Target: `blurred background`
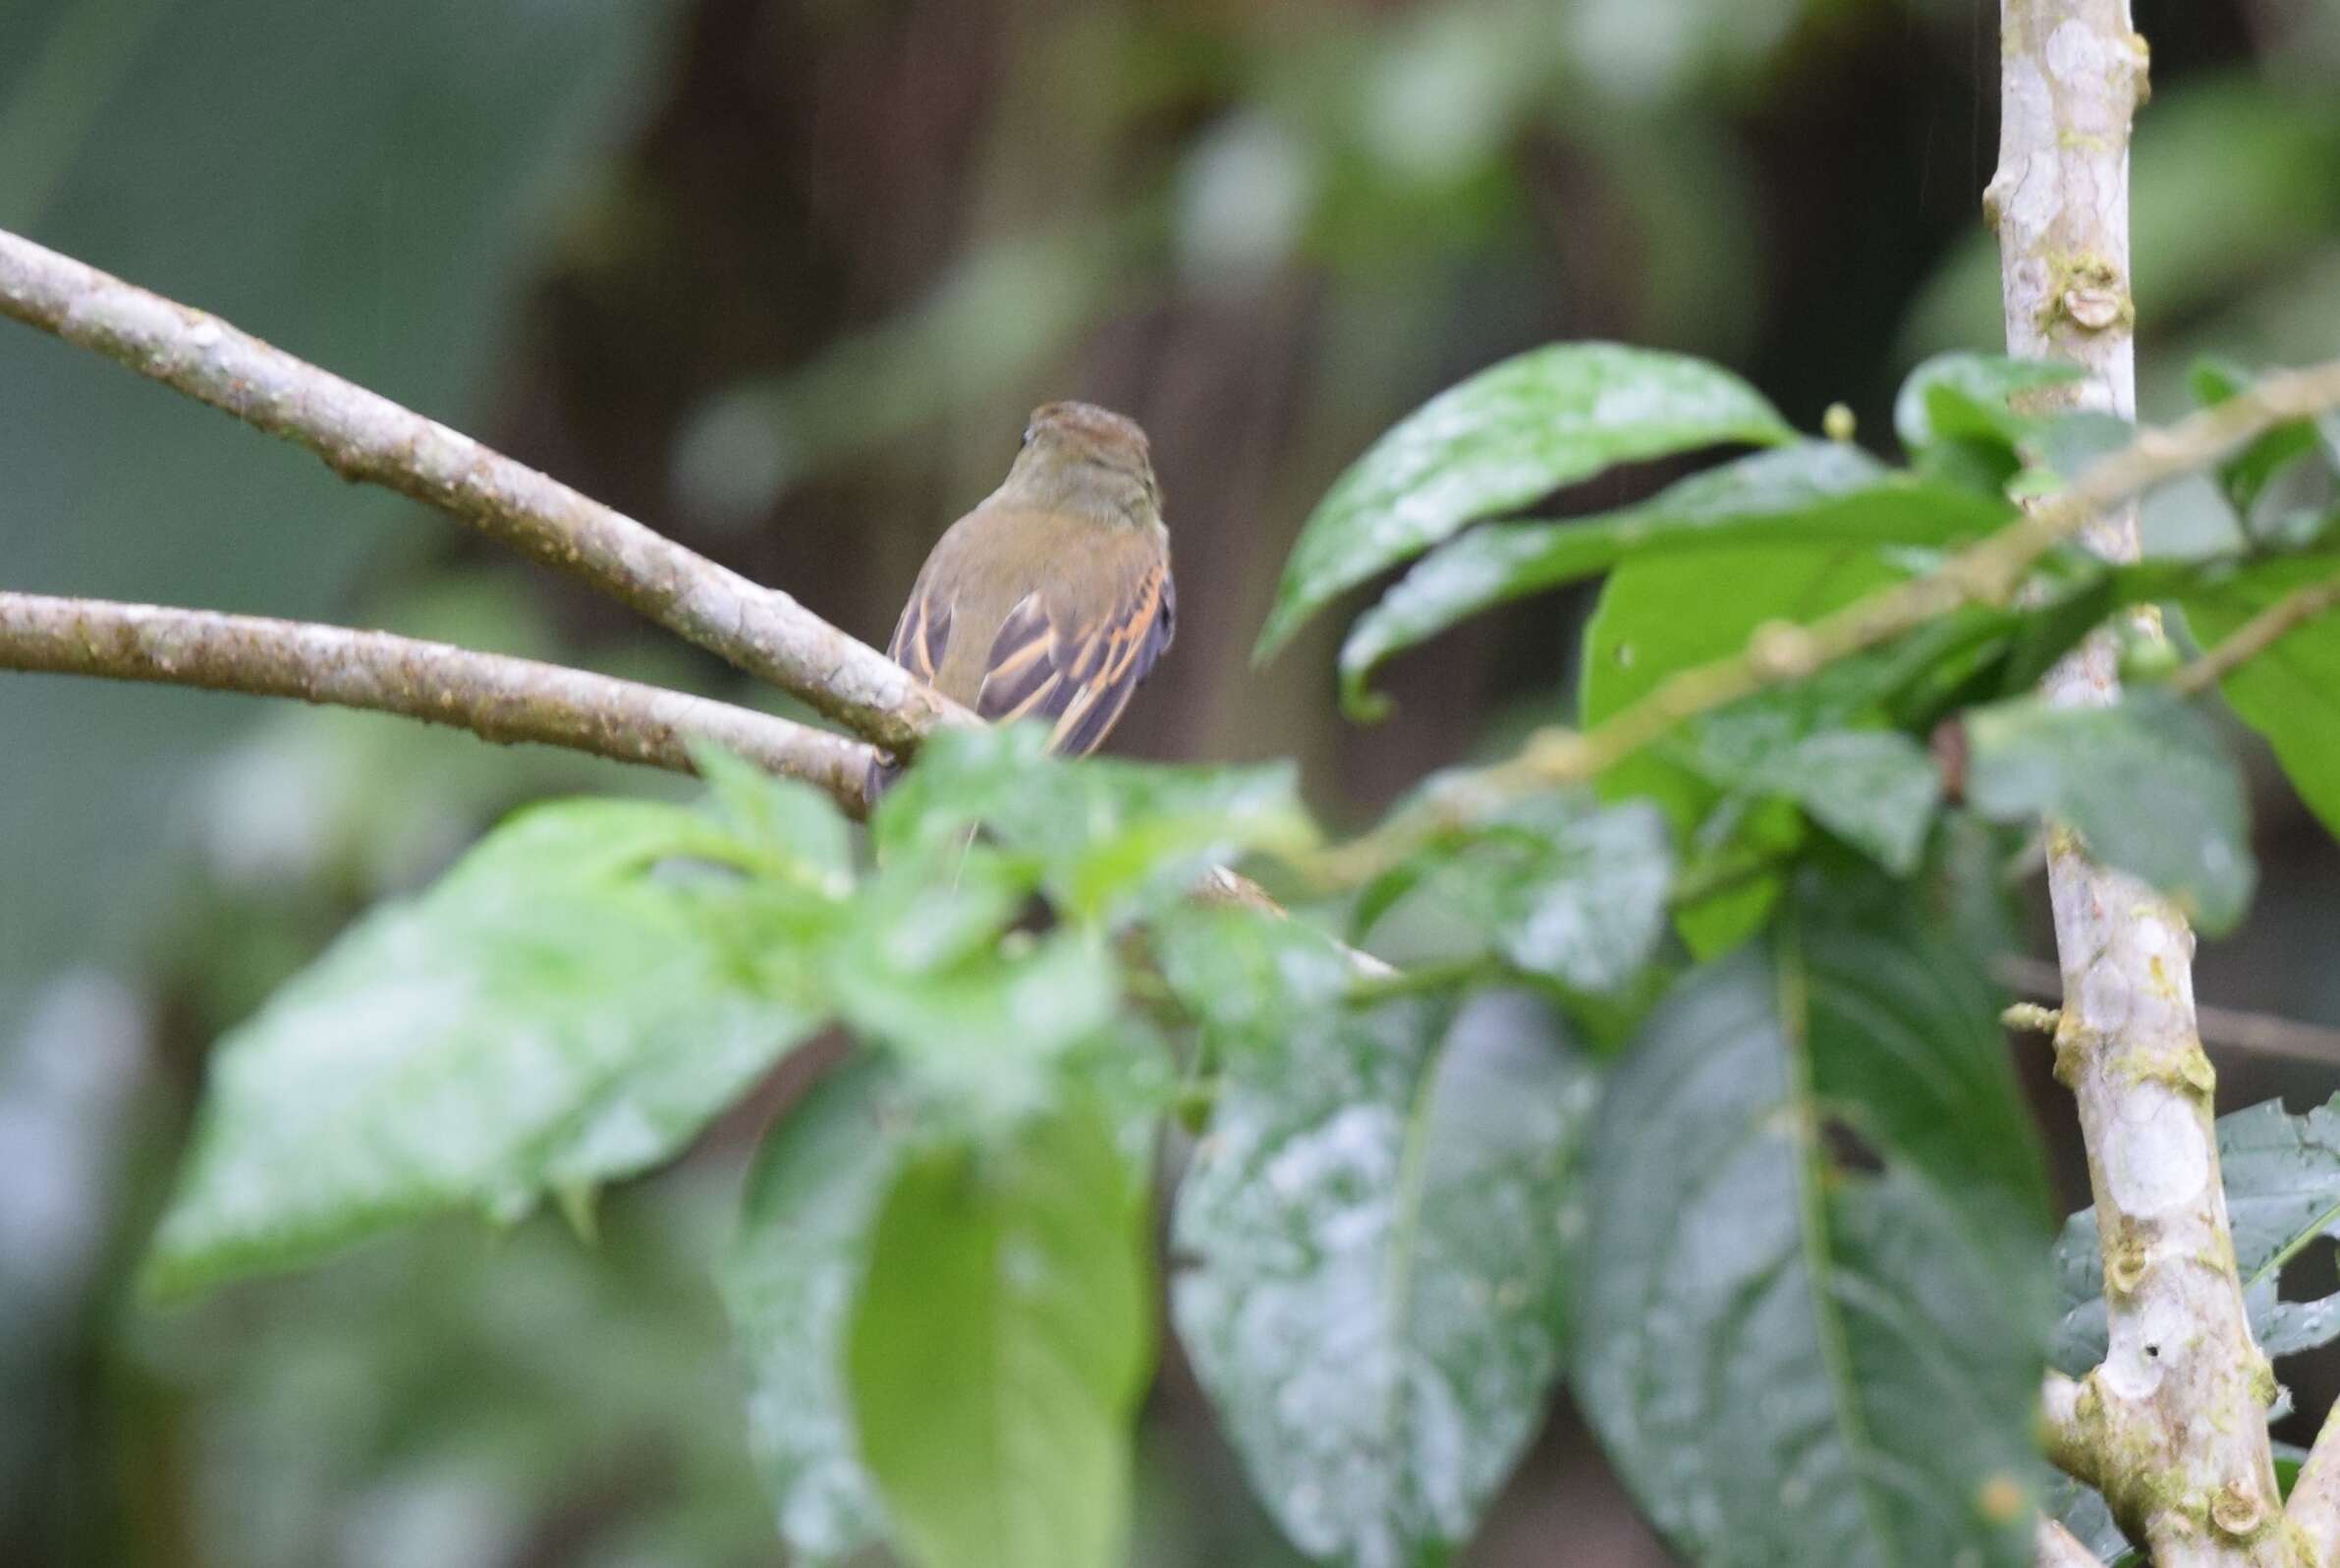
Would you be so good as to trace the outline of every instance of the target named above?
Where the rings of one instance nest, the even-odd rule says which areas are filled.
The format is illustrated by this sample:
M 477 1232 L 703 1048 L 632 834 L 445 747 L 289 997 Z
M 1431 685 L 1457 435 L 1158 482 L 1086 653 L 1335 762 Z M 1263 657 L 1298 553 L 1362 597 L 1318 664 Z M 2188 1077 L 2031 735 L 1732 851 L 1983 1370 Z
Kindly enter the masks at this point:
M 1322 816 L 1353 825 L 1418 776 L 1565 708 L 1584 592 L 1518 606 L 1399 662 L 1389 724 L 1349 728 L 1330 703 L 1331 623 L 1256 673 L 1248 652 L 1286 547 L 1332 475 L 1390 421 L 1452 379 L 1540 341 L 1604 336 L 1697 353 L 1740 368 L 1806 428 L 1841 399 L 1878 442 L 1898 377 L 1935 348 L 1997 345 L 1996 269 L 1978 204 L 1995 157 L 1995 8 L 1978 0 L 0 0 L 0 224 L 190 303 L 501 446 L 880 642 L 930 539 L 1002 475 L 1032 403 L 1079 395 L 1130 412 L 1151 430 L 1175 532 L 1182 636 L 1115 742 L 1148 757 L 1298 756 Z M 547 1568 L 776 1563 L 746 1455 L 736 1371 L 705 1268 L 775 1087 L 672 1170 L 612 1195 L 591 1251 L 543 1218 L 499 1235 L 451 1223 L 182 1312 L 142 1307 L 123 1283 L 176 1158 L 208 1043 L 370 900 L 418 886 L 503 811 L 549 792 L 679 789 L 668 780 L 377 719 L 195 694 L 0 676 L 0 1560 L 12 1564 Z M 386 626 L 769 701 L 622 611 L 109 364 L 14 326 L 0 328 L 0 586 Z M 2340 353 L 2340 14 L 2331 0 L 2135 0 L 2155 72 L 2135 148 L 2136 281 L 2146 413 L 2171 412 L 2194 353 L 2289 364 Z M 2340 854 L 2255 759 L 2263 894 L 2246 930 L 2202 955 L 2205 999 L 2340 1024 Z M 1173 1362 L 1148 1408 L 1137 1563 L 1286 1563 Z M 1484 1565 L 1662 1563 L 1563 1409 L 1472 1558 Z M 2223 1102 L 2324 1098 L 2340 1069 L 2221 1055 Z M 2219 536 L 2206 494 L 2177 494 L 2148 520 L 2168 548 Z M 1588 484 L 1562 507 L 1616 505 L 1668 476 L 1644 471 Z M 2035 1071 L 2051 1137 L 2068 1138 L 2068 1110 Z

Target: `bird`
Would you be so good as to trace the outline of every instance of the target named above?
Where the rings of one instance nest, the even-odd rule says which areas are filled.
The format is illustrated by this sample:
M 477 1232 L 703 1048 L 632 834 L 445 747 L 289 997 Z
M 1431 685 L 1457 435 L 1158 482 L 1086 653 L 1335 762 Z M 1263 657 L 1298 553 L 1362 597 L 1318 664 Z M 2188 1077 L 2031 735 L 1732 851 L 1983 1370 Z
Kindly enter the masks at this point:
M 927 685 L 990 722 L 1047 721 L 1049 751 L 1075 758 L 1095 751 L 1175 638 L 1176 600 L 1162 498 L 1144 432 L 1135 420 L 1092 404 L 1061 400 L 1034 409 L 1005 481 L 937 540 L 918 578 L 889 644 L 889 656 Z M 883 756 L 870 765 L 864 796 L 873 804 L 901 767 Z

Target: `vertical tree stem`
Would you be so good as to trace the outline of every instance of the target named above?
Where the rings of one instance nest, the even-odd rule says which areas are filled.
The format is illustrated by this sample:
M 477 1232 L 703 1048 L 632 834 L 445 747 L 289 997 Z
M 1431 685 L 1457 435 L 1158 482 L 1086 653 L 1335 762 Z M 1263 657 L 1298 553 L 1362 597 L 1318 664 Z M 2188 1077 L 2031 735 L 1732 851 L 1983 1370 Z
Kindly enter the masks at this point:
M 2180 911 L 2134 878 L 2094 864 L 2076 835 L 2059 827 L 2050 833 L 2049 878 L 2064 989 L 2056 1074 L 2075 1093 L 2101 1230 L 2110 1328 L 2108 1357 L 2080 1385 L 2077 1415 L 2102 1450 L 2089 1457 L 2118 1518 L 2145 1541 L 2157 1568 L 2292 1562 L 2264 1425 L 2273 1373 L 2252 1339 L 2234 1260 L 2213 1128 L 2212 1072 L 2200 1044 L 2191 986 L 2194 936 Z M 2011 354 L 2078 364 L 2087 377 L 2042 397 L 2135 418 L 2134 326 L 2128 237 L 2128 163 L 2131 117 L 2145 95 L 2147 50 L 2132 27 L 2127 0 L 2002 0 L 2002 128 L 2000 161 L 1984 201 L 1999 238 L 2007 343 Z M 2045 682 L 2051 701 L 2107 704 L 2119 696 L 2115 645 L 2100 634 L 2057 667 Z M 2136 507 L 2107 512 L 2085 532 L 2089 546 L 2108 559 L 2134 559 L 2138 549 Z

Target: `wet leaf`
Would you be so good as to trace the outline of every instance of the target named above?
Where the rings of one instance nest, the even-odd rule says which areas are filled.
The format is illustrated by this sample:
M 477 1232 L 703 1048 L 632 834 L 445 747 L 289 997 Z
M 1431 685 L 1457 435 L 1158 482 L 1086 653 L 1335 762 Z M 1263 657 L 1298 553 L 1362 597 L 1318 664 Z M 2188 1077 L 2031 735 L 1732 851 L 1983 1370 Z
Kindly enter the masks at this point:
M 1978 811 L 2000 821 L 2041 817 L 2071 825 L 2098 859 L 2142 878 L 2178 902 L 2208 935 L 2223 933 L 2241 920 L 2255 880 L 2242 784 L 2235 765 L 2204 719 L 2167 692 L 2144 688 L 2108 707 L 2056 707 L 2034 698 L 1972 710 L 1966 720 L 1969 754 L 1966 799 Z
M 1715 366 L 1681 356 L 1601 343 L 1552 345 L 1509 359 L 1439 395 L 1387 432 L 1338 479 L 1311 515 L 1295 546 L 1254 657 L 1264 660 L 1288 640 L 1299 625 L 1344 589 L 1435 544 L 1468 523 L 1515 509 L 1613 465 L 1727 443 L 1779 444 L 1795 436 L 1774 409 L 1741 379 Z
M 423 1213 L 464 1205 L 511 1215 L 550 1188 L 583 1186 L 641 1170 L 670 1155 L 826 1013 L 809 953 L 744 937 L 798 918 L 807 896 L 734 873 L 658 874 L 666 864 L 737 864 L 751 855 L 704 815 L 646 803 L 585 800 L 531 809 L 493 833 L 421 899 L 377 908 L 215 1049 L 193 1148 L 146 1263 L 149 1284 L 173 1293 L 307 1261 L 340 1245 Z
M 1688 1559 L 1742 1564 L 2029 1563 L 2034 1416 L 2047 1315 L 2045 1185 L 2034 1134 L 2006 1061 L 1991 988 L 1957 949 L 1905 924 L 1898 900 L 1855 909 L 1830 890 L 1792 909 L 1775 940 L 1696 976 L 1661 1005 L 1600 1104 L 1588 1160 L 1589 1230 L 1575 1372 L 1578 1401 L 1642 1506 Z
M 847 1317 L 864 1269 L 869 1229 L 903 1157 L 912 1128 L 898 1072 L 877 1058 L 864 1058 L 835 1071 L 773 1126 L 750 1174 L 737 1229 L 723 1257 L 718 1280 L 751 1379 L 747 1402 L 750 1439 L 790 1560 L 817 1566 L 841 1562 L 885 1539 L 884 1514 L 860 1453 L 846 1387 L 844 1355 Z
M 1296 1545 L 1318 1561 L 1381 1568 L 1439 1561 L 1465 1540 L 1541 1422 L 1561 1355 L 1571 1165 L 1594 1092 L 1588 1065 L 1561 1047 L 1538 1006 L 1520 993 L 1480 993 L 1456 1013 L 1430 1000 L 1390 1000 L 1359 1014 L 1320 1010 L 1302 1021 L 1284 1049 L 1236 1060 L 1178 1200 L 1174 1245 L 1194 1260 L 1173 1281 L 1173 1312 L 1180 1335 L 1257 1493 Z
M 1674 865 L 1664 821 L 1657 810 L 1640 802 L 1602 808 L 1585 795 L 1553 794 L 1527 798 L 1466 829 L 1438 836 L 1362 897 L 1358 915 L 1361 939 L 1386 911 L 1401 902 L 1428 906 L 1519 968 L 1586 994 L 1611 993 L 1626 987 L 1650 959 L 1663 932 Z

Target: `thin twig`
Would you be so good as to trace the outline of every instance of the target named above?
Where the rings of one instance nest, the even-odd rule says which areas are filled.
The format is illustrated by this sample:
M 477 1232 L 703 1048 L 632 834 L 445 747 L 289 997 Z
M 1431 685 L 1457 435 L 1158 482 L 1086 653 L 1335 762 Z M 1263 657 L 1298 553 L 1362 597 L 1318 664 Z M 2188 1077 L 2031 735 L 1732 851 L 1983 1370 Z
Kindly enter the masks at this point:
M 2201 1004 L 2196 1010 L 2200 1036 L 2205 1045 L 2248 1054 L 2266 1055 L 2340 1066 L 2340 1031 L 2272 1015 Z M 1990 963 L 1993 975 L 2013 991 L 2051 1000 L 2062 996 L 2062 978 L 2053 964 L 2015 955 L 1999 955 Z M 2017 1027 L 2031 1027 L 2033 1021 L 2027 1017 Z
M 2300 588 L 2253 617 L 2202 655 L 2172 675 L 2169 685 L 2181 694 L 2192 695 L 2208 689 L 2299 628 L 2340 604 L 2340 575 Z
M 0 668 L 200 687 L 392 713 L 466 730 L 497 743 L 534 742 L 684 773 L 694 772 L 689 742 L 715 742 L 772 772 L 811 783 L 858 814 L 871 747 L 771 715 L 665 689 L 533 661 L 374 632 L 213 612 L 0 591 Z
M 1534 732 L 1514 756 L 1454 780 L 1436 802 L 1319 857 L 1313 868 L 1329 882 L 1347 885 L 1373 875 L 1426 835 L 1453 824 L 1461 803 L 1488 806 L 1534 790 L 1590 779 L 1690 719 L 1772 687 L 1808 677 L 1831 663 L 1889 642 L 1969 604 L 2006 602 L 2040 559 L 2108 511 L 2162 482 L 2208 466 L 2270 427 L 2340 407 L 2340 360 L 2310 368 L 2272 373 L 2235 397 L 2163 428 L 2142 430 L 2132 442 L 2093 463 L 2074 484 L 1926 574 L 1886 587 L 1805 627 L 1776 622 L 1757 629 L 1741 651 L 1671 675 L 1645 697 L 1588 731 L 1551 726 Z
M 974 721 L 880 653 L 829 625 L 781 591 L 761 587 L 565 485 L 444 426 L 256 339 L 212 315 L 168 300 L 0 230 L 0 311 L 97 353 L 315 454 L 346 478 L 375 482 L 439 508 L 482 532 L 581 578 L 692 642 L 790 693 L 876 744 L 903 752 L 936 724 Z

